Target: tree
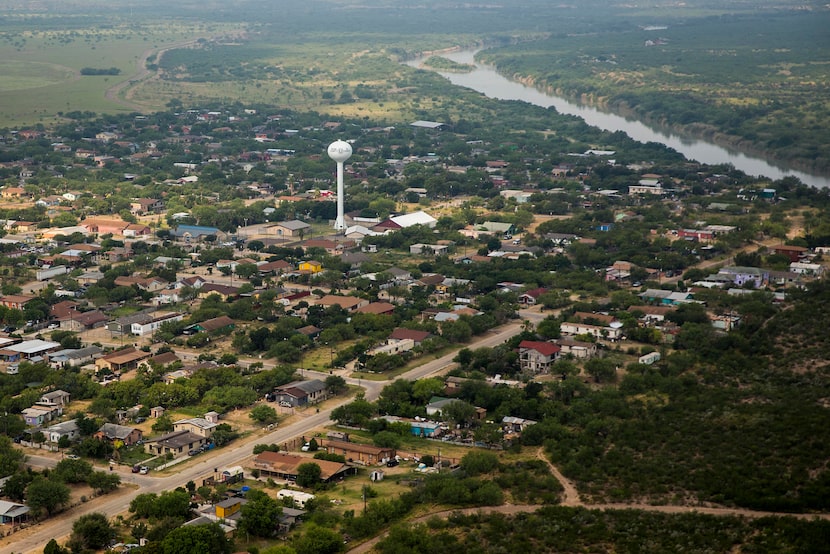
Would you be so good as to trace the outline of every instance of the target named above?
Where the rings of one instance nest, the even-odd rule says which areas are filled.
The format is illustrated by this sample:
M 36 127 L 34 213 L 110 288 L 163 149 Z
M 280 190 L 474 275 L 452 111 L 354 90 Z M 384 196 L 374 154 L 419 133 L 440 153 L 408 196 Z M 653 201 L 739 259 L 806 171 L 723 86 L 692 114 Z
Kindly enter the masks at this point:
M 233 430 L 230 425 L 226 423 L 222 423 L 215 428 L 212 437 L 216 446 L 222 446 L 230 442 L 239 436 L 238 432 Z
M 66 483 L 72 484 L 86 482 L 93 472 L 93 467 L 89 462 L 79 459 L 71 459 L 67 458 L 58 462 L 54 469 L 52 476 Z
M 232 550 L 232 544 L 220 526 L 216 523 L 209 524 L 177 527 L 168 533 L 161 542 L 160 554 L 202 554 L 206 553 L 217 554 L 230 554 Z
M 419 379 L 413 383 L 412 392 L 413 398 L 424 404 L 428 402 L 432 397 L 441 393 L 444 388 L 444 383 L 442 379 L 438 378 L 427 378 L 425 379 Z
M 325 380 L 325 384 L 327 389 L 331 394 L 336 395 L 346 390 L 347 386 L 346 382 L 344 378 L 338 375 L 329 375 Z
M 594 358 L 585 363 L 585 371 L 594 378 L 595 382 L 599 383 L 606 382 L 614 382 L 616 379 L 616 362 L 613 360 L 605 358 Z
M 68 544 L 73 552 L 80 552 L 88 549 L 93 550 L 99 550 L 104 548 L 116 535 L 115 531 L 111 526 L 105 514 L 99 513 L 91 513 L 80 516 L 73 524 L 73 530 Z
M 461 460 L 461 468 L 470 476 L 474 476 L 489 473 L 495 470 L 499 465 L 498 457 L 492 452 L 474 450 L 465 454 Z
M 322 471 L 319 465 L 315 463 L 311 462 L 300 464 L 297 470 L 297 476 L 296 483 L 302 487 L 312 487 L 320 482 L 321 475 Z
M 460 426 L 465 426 L 471 422 L 476 413 L 475 407 L 467 402 L 461 400 L 457 400 L 447 404 L 443 407 L 441 412 L 443 419 L 451 421 Z
M 114 473 L 102 471 L 97 471 L 90 475 L 87 480 L 88 485 L 100 494 L 104 494 L 116 490 L 121 483 L 121 479 L 119 475 Z
M 68 486 L 63 483 L 49 480 L 41 476 L 37 476 L 29 485 L 26 490 L 26 500 L 29 507 L 35 512 L 46 511 L 47 515 L 51 515 L 61 507 L 70 501 L 70 490 Z
M 250 490 L 246 495 L 247 503 L 241 507 L 241 516 L 238 525 L 238 530 L 243 533 L 265 538 L 273 536 L 276 532 L 280 517 L 282 513 L 282 509 L 276 501 L 264 492 L 257 490 Z
M 47 543 L 43 550 L 43 554 L 69 554 L 68 550 L 60 546 L 54 538 Z
M 343 547 L 343 537 L 336 531 L 310 523 L 306 525 L 305 532 L 299 537 L 292 544 L 297 554 L 334 554 L 342 551 Z
M 25 456 L 23 452 L 14 448 L 13 442 L 8 436 L 0 435 L 0 477 L 4 477 L 16 473 L 20 468 Z
M 10 476 L 2 488 L 2 494 L 14 501 L 20 502 L 24 500 L 26 488 L 33 479 L 33 476 L 28 472 L 21 472 Z
M 159 433 L 164 433 L 172 431 L 174 428 L 172 420 L 170 416 L 166 414 L 162 414 L 162 415 L 158 417 L 151 427 L 154 432 Z
M 373 441 L 376 446 L 388 448 L 398 448 L 400 445 L 400 437 L 391 431 L 381 431 L 373 435 Z
M 252 409 L 248 415 L 254 421 L 265 424 L 277 422 L 277 413 L 274 408 L 265 404 L 260 404 Z

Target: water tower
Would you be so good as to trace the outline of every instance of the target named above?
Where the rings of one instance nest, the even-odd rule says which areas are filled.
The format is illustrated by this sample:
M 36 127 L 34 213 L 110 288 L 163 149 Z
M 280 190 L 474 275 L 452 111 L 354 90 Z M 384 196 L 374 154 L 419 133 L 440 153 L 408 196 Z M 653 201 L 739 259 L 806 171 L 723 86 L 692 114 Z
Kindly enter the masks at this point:
M 337 214 L 334 225 L 335 231 L 342 231 L 346 229 L 344 213 L 344 199 L 345 195 L 344 188 L 344 163 L 352 154 L 352 148 L 350 144 L 342 140 L 338 140 L 329 145 L 327 152 L 329 157 L 337 163 Z

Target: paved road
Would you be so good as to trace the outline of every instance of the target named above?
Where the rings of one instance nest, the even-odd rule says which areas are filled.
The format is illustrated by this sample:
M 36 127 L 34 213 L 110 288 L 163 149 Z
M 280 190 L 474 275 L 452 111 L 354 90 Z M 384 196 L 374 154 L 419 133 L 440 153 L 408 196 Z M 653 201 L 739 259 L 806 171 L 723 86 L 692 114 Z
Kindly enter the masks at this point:
M 123 483 L 135 486 L 133 490 L 123 490 L 117 494 L 101 497 L 95 501 L 75 508 L 31 529 L 0 540 L 0 554 L 41 553 L 44 545 L 52 538 L 64 539 L 70 534 L 73 521 L 83 514 L 100 511 L 111 516 L 127 511 L 131 500 L 140 493 L 158 493 L 175 488 L 191 480 L 197 483 L 214 474 L 214 469 L 238 465 L 251 455 L 252 443 L 283 443 L 329 423 L 331 411 L 349 400 L 345 399 L 339 403 L 264 435 L 257 435 L 230 447 L 217 450 L 195 464 L 171 468 L 172 474 L 161 477 L 121 473 Z M 491 347 L 503 343 L 520 331 L 522 322 L 515 322 L 495 329 L 471 343 L 469 348 Z M 414 380 L 439 373 L 452 366 L 455 351 L 416 368 L 399 377 L 405 379 Z M 348 384 L 359 385 L 366 390 L 366 399 L 372 401 L 378 397 L 386 382 L 347 378 Z M 50 467 L 56 463 L 55 459 L 36 455 L 30 457 L 33 466 Z

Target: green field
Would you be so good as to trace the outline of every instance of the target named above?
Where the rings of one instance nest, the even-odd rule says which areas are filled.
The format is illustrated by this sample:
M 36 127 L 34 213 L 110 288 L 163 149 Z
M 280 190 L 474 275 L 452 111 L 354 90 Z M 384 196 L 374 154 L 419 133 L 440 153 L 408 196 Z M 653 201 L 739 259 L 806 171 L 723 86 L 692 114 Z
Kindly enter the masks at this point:
M 0 72 L 3 76 L 0 86 L 0 126 L 27 125 L 57 120 L 61 113 L 72 111 L 89 111 L 113 113 L 135 111 L 136 105 L 106 96 L 107 90 L 120 83 L 133 79 L 139 69 L 143 68 L 145 56 L 167 46 L 204 36 L 210 36 L 234 29 L 215 25 L 187 25 L 168 23 L 161 24 L 149 23 L 141 25 L 116 25 L 94 31 L 82 28 L 56 29 L 36 32 L 15 30 L 0 23 Z M 104 68 L 117 67 L 121 73 L 116 76 L 81 76 L 78 71 L 85 67 Z

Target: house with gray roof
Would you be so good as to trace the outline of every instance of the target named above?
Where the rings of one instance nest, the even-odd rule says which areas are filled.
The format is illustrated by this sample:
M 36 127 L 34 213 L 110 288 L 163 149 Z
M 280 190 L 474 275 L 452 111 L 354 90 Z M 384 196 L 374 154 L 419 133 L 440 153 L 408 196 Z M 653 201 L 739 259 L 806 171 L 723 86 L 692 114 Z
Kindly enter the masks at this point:
M 94 435 L 98 440 L 106 440 L 109 442 L 121 441 L 125 446 L 130 446 L 135 444 L 143 439 L 143 434 L 141 430 L 137 428 L 110 423 L 104 423 Z

